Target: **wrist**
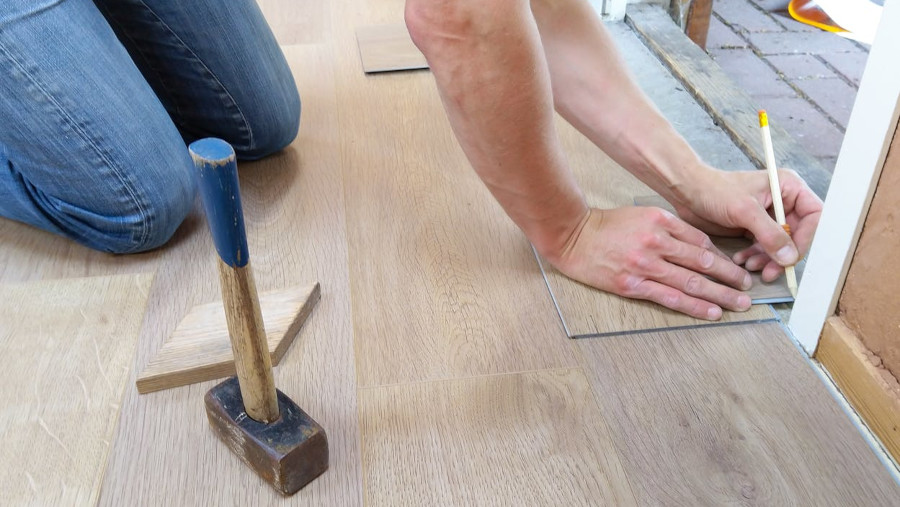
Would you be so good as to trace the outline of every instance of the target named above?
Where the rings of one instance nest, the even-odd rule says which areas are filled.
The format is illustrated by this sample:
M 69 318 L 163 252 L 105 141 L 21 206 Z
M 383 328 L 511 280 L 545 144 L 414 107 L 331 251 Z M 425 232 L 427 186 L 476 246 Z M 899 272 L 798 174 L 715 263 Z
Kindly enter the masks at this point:
M 564 206 L 558 208 L 555 213 L 541 220 L 535 220 L 526 226 L 522 226 L 523 231 L 539 254 L 552 263 L 556 263 L 559 259 L 563 258 L 574 243 L 590 215 L 590 208 L 579 193 L 578 199 L 573 199 Z

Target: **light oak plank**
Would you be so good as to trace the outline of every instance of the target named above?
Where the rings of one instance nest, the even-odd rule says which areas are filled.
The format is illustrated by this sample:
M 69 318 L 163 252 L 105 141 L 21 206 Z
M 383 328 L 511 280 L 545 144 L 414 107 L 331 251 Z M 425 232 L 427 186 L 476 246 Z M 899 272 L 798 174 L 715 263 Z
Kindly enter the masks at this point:
M 301 44 L 328 43 L 331 38 L 331 10 L 329 1 L 266 0 L 256 0 L 279 45 L 283 46 Z
M 359 396 L 367 504 L 372 506 L 431 505 L 635 505 L 634 497 L 600 410 L 593 400 L 589 384 L 580 368 L 362 389 Z
M 643 330 L 712 324 L 667 309 L 654 303 L 623 298 L 616 295 L 600 291 L 567 278 L 544 259 L 539 257 L 539 261 L 545 273 L 549 290 L 559 309 L 559 314 L 570 337 L 585 337 Z M 653 194 L 652 190 L 616 164 L 594 145 L 570 125 L 559 119 L 556 125 L 571 166 L 589 204 L 601 208 L 608 208 L 633 205 L 635 196 Z M 766 320 L 773 319 L 774 315 L 767 306 L 758 305 L 745 312 L 735 312 L 725 311 L 719 323 Z
M 222 300 L 193 307 L 138 376 L 136 388 L 142 394 L 235 375 L 235 362 Z M 315 284 L 271 291 L 260 295 L 259 299 L 272 365 L 278 365 L 321 296 L 319 285 Z
M 832 377 L 842 392 L 848 399 L 866 423 L 878 437 L 895 460 L 900 459 L 900 384 L 892 374 L 886 370 L 878 357 L 868 350 L 853 331 L 843 321 L 841 317 L 834 316 L 827 319 L 815 355 Z
M 414 44 L 404 24 L 392 24 L 390 25 L 366 26 L 357 28 L 356 33 L 360 56 L 364 72 L 371 73 L 404 70 L 427 69 L 428 64 L 424 56 Z
M 753 304 L 768 304 L 788 302 L 793 302 L 794 298 L 791 294 L 784 276 L 767 283 L 762 280 L 761 271 L 750 272 L 753 284 L 749 290 L 745 291 L 751 298 Z M 710 236 L 713 243 L 725 254 L 731 257 L 736 253 L 751 246 L 752 242 L 748 239 L 740 237 L 732 237 Z M 634 204 L 638 206 L 649 206 L 662 208 L 676 214 L 674 207 L 659 195 L 634 197 Z M 802 261 L 795 266 L 795 271 L 799 281 L 805 267 L 805 261 Z
M 149 274 L 141 274 L 0 285 L 0 399 L 0 460 L 3 464 L 0 474 L 0 505 L 93 505 L 97 500 L 126 382 L 131 373 L 134 353 L 153 276 Z
M 900 489 L 779 325 L 772 323 L 649 333 L 633 336 L 578 341 L 586 361 L 585 368 L 640 505 L 893 505 L 900 496 Z
M 577 365 L 577 358 L 566 340 L 527 241 L 502 210 L 469 165 L 451 132 L 431 73 L 397 73 L 370 76 L 360 72 L 353 34 L 357 26 L 402 20 L 402 0 L 346 9 L 353 14 L 343 17 L 335 51 L 338 68 L 338 115 L 343 133 L 340 144 L 343 160 L 357 365 L 360 387 Z
M 325 428 L 329 437 L 331 459 L 330 470 L 287 501 L 237 459 L 214 435 L 207 423 L 202 399 L 212 382 L 143 395 L 131 390 L 127 394 L 100 501 L 101 505 L 244 505 L 249 504 L 358 505 L 362 502 L 359 466 L 358 433 L 347 258 L 339 150 L 334 76 L 329 45 L 284 47 L 304 101 L 299 137 L 285 151 L 257 163 L 239 163 L 242 198 L 254 275 L 261 292 L 319 280 L 323 297 L 275 373 L 275 385 Z M 144 365 L 191 307 L 220 298 L 215 252 L 201 215 L 193 215 L 202 228 L 184 242 L 168 249 L 155 280 L 136 364 Z

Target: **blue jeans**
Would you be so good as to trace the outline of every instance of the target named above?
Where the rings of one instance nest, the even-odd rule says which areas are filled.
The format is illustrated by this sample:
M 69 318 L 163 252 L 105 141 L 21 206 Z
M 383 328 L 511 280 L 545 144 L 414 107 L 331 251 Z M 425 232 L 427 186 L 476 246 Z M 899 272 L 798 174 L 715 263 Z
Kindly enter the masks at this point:
M 167 242 L 192 207 L 195 194 L 195 179 L 185 143 L 201 137 L 221 137 L 233 145 L 240 159 L 256 159 L 282 149 L 296 137 L 301 103 L 292 76 L 280 49 L 254 0 L 4 0 L 0 13 L 0 216 L 31 224 L 99 250 L 124 254 L 151 249 Z

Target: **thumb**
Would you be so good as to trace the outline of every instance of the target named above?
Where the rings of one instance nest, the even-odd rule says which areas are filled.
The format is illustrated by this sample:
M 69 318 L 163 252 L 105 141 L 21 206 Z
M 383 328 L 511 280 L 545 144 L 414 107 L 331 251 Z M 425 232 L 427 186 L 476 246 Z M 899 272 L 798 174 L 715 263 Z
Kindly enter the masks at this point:
M 797 263 L 799 256 L 797 248 L 787 233 L 776 221 L 772 219 L 766 211 L 756 200 L 747 200 L 739 217 L 738 224 L 752 233 L 755 239 L 770 257 L 783 266 L 791 266 Z

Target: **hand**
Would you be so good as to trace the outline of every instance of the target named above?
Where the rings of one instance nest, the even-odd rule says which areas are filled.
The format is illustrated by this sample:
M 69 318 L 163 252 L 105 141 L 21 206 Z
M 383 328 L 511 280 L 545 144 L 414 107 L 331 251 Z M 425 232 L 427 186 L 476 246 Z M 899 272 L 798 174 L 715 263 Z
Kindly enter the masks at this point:
M 720 235 L 750 234 L 755 240 L 754 245 L 734 255 L 733 260 L 751 271 L 762 271 L 762 279 L 767 282 L 777 279 L 783 271 L 783 266 L 795 265 L 809 250 L 822 210 L 822 202 L 795 172 L 787 170 L 779 170 L 779 180 L 786 218 L 791 231 L 791 237 L 777 224 L 770 214 L 772 200 L 766 171 L 725 172 L 711 169 L 703 183 L 683 205 L 675 204 L 679 215 L 688 222 L 709 233 Z
M 562 254 L 549 260 L 564 274 L 583 283 L 626 297 L 653 301 L 668 308 L 702 319 L 717 320 L 722 316 L 722 307 L 741 312 L 749 309 L 752 300 L 737 289 L 748 289 L 751 284 L 749 273 L 735 264 L 715 248 L 707 235 L 669 212 L 658 208 L 642 207 L 629 207 L 607 210 L 591 209 L 567 243 Z

